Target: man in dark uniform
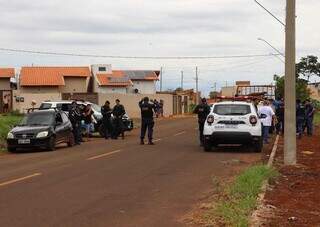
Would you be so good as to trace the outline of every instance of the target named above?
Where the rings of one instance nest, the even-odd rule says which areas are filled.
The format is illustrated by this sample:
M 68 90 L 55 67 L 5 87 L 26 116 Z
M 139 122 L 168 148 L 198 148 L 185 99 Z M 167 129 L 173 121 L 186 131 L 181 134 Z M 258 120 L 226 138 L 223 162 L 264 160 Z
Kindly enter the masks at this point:
M 102 120 L 104 130 L 104 134 L 106 140 L 107 139 L 111 136 L 113 131 L 112 126 L 111 119 L 112 109 L 110 107 L 110 102 L 108 101 L 106 101 L 104 105 L 104 106 L 101 107 L 101 113 L 103 117 Z
M 80 110 L 76 102 L 77 101 L 73 101 L 71 105 L 71 107 L 69 111 L 69 115 L 68 115 L 73 128 L 73 132 L 75 143 L 76 145 L 80 145 L 81 141 L 82 141 L 81 132 L 81 123 L 82 115 Z
M 313 134 L 313 125 L 314 115 L 316 111 L 315 107 L 313 105 L 310 100 L 311 99 L 307 99 L 305 105 L 306 122 L 307 132 L 308 136 L 312 136 Z
M 299 98 L 296 102 L 296 117 L 297 131 L 299 138 L 299 140 L 302 136 L 303 131 L 303 127 L 305 120 L 306 113 L 305 108 L 306 107 L 302 104 L 300 99 Z
M 210 112 L 210 107 L 207 103 L 206 98 L 204 98 L 201 100 L 201 104 L 197 105 L 195 109 L 194 108 L 194 113 L 198 115 L 199 133 L 200 140 L 200 144 L 201 146 L 203 145 L 203 141 L 204 137 L 203 134 L 204 126 L 206 119 Z
M 122 134 L 122 139 L 124 139 L 124 126 L 122 120 L 122 118 L 125 113 L 125 109 L 123 105 L 121 104 L 119 99 L 116 99 L 116 104 L 113 109 L 114 123 L 114 127 L 112 139 L 117 139 L 120 134 Z
M 141 110 L 141 131 L 140 140 L 141 138 L 140 144 L 143 145 L 144 145 L 144 138 L 147 130 L 148 128 L 148 144 L 150 145 L 154 145 L 153 140 L 152 142 L 153 136 L 153 132 L 154 122 L 153 115 L 155 110 L 155 106 L 153 103 L 149 103 L 149 99 L 150 98 L 146 97 L 139 102 L 139 106 Z

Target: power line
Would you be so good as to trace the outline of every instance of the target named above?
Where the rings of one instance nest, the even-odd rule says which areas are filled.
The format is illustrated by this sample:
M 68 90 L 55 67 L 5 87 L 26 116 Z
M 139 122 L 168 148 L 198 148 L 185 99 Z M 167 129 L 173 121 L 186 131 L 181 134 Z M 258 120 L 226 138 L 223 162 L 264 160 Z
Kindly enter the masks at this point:
M 128 56 L 112 55 L 108 55 L 86 54 L 81 54 L 71 53 L 59 52 L 41 51 L 31 50 L 21 49 L 1 48 L 0 46 L 0 51 L 11 52 L 26 53 L 31 54 L 48 55 L 65 56 L 82 57 L 103 58 L 125 59 L 217 59 L 238 58 L 245 58 L 260 57 L 275 56 L 280 55 L 276 53 L 272 54 L 259 54 L 245 55 L 213 56 L 172 56 L 174 57 L 166 56 Z

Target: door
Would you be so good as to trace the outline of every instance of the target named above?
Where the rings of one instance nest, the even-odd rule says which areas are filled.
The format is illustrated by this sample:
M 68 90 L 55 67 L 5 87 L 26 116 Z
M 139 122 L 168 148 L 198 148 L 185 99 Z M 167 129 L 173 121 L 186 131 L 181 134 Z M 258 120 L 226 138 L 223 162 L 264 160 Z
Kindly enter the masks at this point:
M 63 141 L 65 136 L 65 125 L 63 124 L 63 120 L 61 114 L 59 113 L 57 113 L 55 119 L 55 128 L 56 138 L 56 142 L 59 143 Z

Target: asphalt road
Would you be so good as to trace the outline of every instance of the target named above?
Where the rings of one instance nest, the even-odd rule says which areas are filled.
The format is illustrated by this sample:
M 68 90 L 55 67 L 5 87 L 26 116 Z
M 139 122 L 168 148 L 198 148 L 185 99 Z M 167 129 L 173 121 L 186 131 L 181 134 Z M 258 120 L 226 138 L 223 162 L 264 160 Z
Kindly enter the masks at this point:
M 102 139 L 95 139 L 80 146 L 69 148 L 60 148 L 53 152 L 34 152 L 4 155 L 0 156 L 0 227 L 44 227 L 48 226 L 93 227 L 134 227 L 155 227 L 186 226 L 180 218 L 193 208 L 207 193 L 213 189 L 212 177 L 222 178 L 232 176 L 242 164 L 246 165 L 260 159 L 260 155 L 238 148 L 206 153 L 199 147 L 198 142 L 196 118 L 186 118 L 162 120 L 156 123 L 155 134 L 156 146 L 144 145 L 139 145 L 139 129 L 129 133 L 125 140 L 109 141 Z M 233 160 L 240 160 L 236 166 L 225 164 Z

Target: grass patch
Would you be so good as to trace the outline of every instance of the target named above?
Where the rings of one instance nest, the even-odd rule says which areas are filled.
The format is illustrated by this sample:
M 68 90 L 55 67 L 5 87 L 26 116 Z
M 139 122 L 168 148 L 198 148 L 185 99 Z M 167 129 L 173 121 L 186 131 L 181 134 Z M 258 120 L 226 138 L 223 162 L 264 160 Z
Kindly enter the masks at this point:
M 271 178 L 277 175 L 277 171 L 264 165 L 256 165 L 249 168 L 239 175 L 231 185 L 225 189 L 224 195 L 209 212 L 205 215 L 205 219 L 207 220 L 211 219 L 211 221 L 216 223 L 215 219 L 224 224 L 224 225 L 236 227 L 245 227 L 249 226 L 249 218 L 251 214 L 257 205 L 257 198 L 260 192 L 263 183 Z
M 314 124 L 316 125 L 320 125 L 320 112 L 316 112 L 315 116 L 314 117 Z
M 21 120 L 23 116 L 18 114 L 10 114 L 6 115 L 0 115 L 0 151 L 3 151 L 5 146 L 4 146 L 7 134 L 14 125 L 18 124 Z

